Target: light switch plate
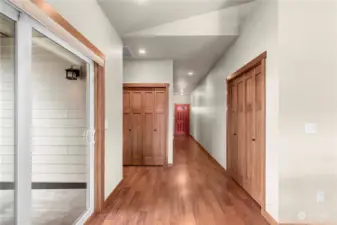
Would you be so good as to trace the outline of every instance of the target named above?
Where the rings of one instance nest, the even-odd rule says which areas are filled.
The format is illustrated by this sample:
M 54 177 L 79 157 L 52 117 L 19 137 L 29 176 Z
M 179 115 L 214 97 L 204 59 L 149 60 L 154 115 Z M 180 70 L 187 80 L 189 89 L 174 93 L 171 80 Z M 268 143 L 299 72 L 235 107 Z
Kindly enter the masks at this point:
M 308 134 L 316 134 L 317 132 L 317 124 L 315 123 L 305 123 L 305 133 Z
M 105 120 L 105 130 L 108 130 L 109 126 L 109 124 L 107 120 Z
M 322 191 L 317 191 L 317 203 L 324 203 L 325 201 L 325 193 Z

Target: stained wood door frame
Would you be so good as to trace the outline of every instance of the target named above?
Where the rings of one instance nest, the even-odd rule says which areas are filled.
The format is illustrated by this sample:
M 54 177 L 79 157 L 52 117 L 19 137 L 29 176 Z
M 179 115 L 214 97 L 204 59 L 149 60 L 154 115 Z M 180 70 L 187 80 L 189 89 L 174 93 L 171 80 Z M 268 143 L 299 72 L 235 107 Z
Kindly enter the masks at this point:
M 166 121 L 165 126 L 165 151 L 164 166 L 168 166 L 168 145 L 167 147 L 168 141 L 168 127 L 169 119 L 168 115 L 169 111 L 169 101 L 168 94 L 169 84 L 167 83 L 124 83 L 123 85 L 123 89 L 126 88 L 165 88 L 166 108 L 165 117 Z
M 265 210 L 266 192 L 266 137 L 266 83 L 266 64 L 267 52 L 264 52 L 258 56 L 238 70 L 226 78 L 226 107 L 227 105 L 226 112 L 226 164 L 228 165 L 230 164 L 229 159 L 229 139 L 230 131 L 229 120 L 229 116 L 230 110 L 229 112 L 230 103 L 229 92 L 228 88 L 231 81 L 243 75 L 248 71 L 258 64 L 261 63 L 262 69 L 261 73 L 263 74 L 263 95 L 264 101 L 263 99 L 264 127 L 264 134 L 262 138 L 263 148 L 263 159 L 262 157 L 263 165 L 262 164 L 263 174 L 262 178 L 263 186 L 263 191 L 262 189 L 263 197 L 263 202 L 261 206 L 263 210 L 264 208 Z
M 180 106 L 186 106 L 187 108 L 187 125 L 186 136 L 189 136 L 190 134 L 189 130 L 190 132 L 190 104 L 175 104 L 174 111 L 174 134 L 176 135 L 180 135 L 176 133 L 176 124 L 175 120 L 176 122 L 177 107 Z

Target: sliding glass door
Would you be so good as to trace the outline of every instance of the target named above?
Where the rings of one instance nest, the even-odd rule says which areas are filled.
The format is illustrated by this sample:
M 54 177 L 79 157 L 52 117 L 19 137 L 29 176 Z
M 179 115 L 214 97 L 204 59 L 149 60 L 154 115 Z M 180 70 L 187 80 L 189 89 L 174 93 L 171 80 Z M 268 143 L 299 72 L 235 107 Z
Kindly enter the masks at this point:
M 14 225 L 15 221 L 15 193 L 14 189 L 15 185 L 15 150 L 16 146 L 15 139 L 15 131 L 14 127 L 15 121 L 15 75 L 15 55 L 16 49 L 15 40 L 16 34 L 15 30 L 16 16 L 9 8 L 3 5 L 0 5 L 0 224 L 5 225 Z
M 94 105 L 94 62 L 82 54 L 33 19 L 21 12 L 19 17 L 8 16 L 10 10 L 16 15 L 20 14 L 0 0 L 0 98 L 0 225 L 45 225 L 82 224 L 93 211 L 94 193 Z

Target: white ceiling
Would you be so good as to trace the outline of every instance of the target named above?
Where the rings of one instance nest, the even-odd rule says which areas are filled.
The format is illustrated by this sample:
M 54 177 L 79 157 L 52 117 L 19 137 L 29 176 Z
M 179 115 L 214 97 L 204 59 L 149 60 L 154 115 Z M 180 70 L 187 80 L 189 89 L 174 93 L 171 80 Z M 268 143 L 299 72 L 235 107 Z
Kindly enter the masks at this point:
M 222 54 L 226 51 L 239 35 L 239 24 L 251 10 L 253 5 L 250 0 L 97 0 L 109 19 L 122 37 L 124 45 L 128 47 L 133 54 L 133 58 L 140 59 L 174 59 L 174 93 L 182 93 L 187 94 L 191 93 L 212 67 Z M 146 55 L 140 55 L 137 51 L 141 48 L 146 49 Z M 195 72 L 192 77 L 187 74 L 191 71 Z
M 166 23 L 217 10 L 227 7 L 253 1 L 251 0 L 97 0 L 108 17 L 116 29 L 121 34 L 123 34 L 136 31 Z

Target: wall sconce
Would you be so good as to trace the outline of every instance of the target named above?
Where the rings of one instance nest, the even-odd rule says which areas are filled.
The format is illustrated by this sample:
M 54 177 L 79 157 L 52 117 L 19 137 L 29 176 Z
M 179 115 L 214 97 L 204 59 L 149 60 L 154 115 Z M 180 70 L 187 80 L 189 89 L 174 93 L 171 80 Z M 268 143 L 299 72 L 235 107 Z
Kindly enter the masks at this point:
M 75 68 L 73 67 L 75 66 L 71 66 L 71 68 L 67 69 L 66 70 L 66 79 L 71 80 L 77 80 L 77 79 L 80 75 L 80 70 Z

